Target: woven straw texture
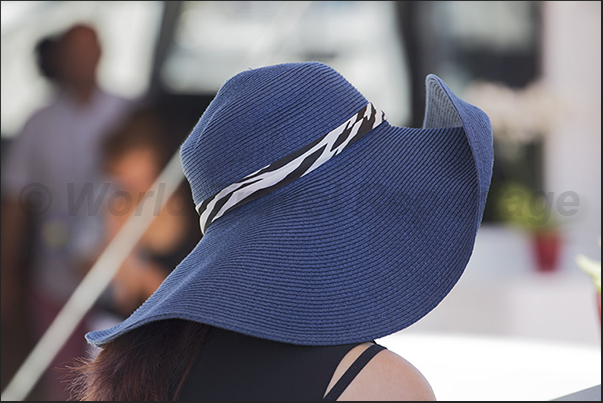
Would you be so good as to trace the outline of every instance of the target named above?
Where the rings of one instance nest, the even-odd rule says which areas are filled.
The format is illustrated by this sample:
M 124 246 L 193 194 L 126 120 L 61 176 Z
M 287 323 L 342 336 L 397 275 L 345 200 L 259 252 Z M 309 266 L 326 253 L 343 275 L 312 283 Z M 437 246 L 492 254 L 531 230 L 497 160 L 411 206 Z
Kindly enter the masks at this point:
M 99 346 L 130 330 L 154 320 L 177 318 L 192 320 L 267 339 L 303 345 L 328 345 L 358 342 L 377 339 L 410 326 L 435 308 L 459 280 L 470 258 L 486 200 L 492 169 L 492 135 L 488 118 L 481 110 L 458 99 L 438 77 L 431 75 L 426 78 L 427 104 L 424 128 L 402 128 L 383 123 L 316 170 L 271 193 L 231 211 L 211 224 L 198 244 L 147 301 L 125 321 L 110 329 L 88 333 L 87 340 Z M 366 105 L 367 100 L 335 70 L 318 62 L 277 65 L 245 71 L 226 82 L 181 148 L 182 163 L 196 204 L 234 182 L 313 141 L 340 125 Z

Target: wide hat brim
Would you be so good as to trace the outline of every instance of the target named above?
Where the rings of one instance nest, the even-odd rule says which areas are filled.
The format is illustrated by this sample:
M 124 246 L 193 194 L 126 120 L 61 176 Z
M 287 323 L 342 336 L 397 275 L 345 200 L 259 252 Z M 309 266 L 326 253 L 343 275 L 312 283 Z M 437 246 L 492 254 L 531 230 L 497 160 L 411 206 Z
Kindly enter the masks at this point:
M 341 153 L 310 173 L 281 188 L 230 212 L 214 222 L 194 249 L 174 270 L 152 296 L 128 318 L 112 328 L 89 333 L 85 336 L 91 344 L 100 346 L 131 330 L 153 321 L 171 318 L 191 320 L 270 340 L 303 345 L 328 345 L 361 342 L 383 337 L 412 325 L 436 307 L 459 280 L 471 256 L 476 235 L 482 216 L 492 170 L 492 133 L 488 117 L 479 109 L 461 100 L 435 75 L 427 76 L 427 108 L 424 128 L 400 128 L 384 122 Z

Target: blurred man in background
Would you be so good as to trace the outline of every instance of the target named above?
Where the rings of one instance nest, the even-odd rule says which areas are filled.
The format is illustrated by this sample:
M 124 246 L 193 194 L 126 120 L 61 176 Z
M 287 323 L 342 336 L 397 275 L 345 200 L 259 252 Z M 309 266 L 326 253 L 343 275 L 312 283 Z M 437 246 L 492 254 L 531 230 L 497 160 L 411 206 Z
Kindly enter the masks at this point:
M 97 69 L 101 56 L 101 48 L 95 28 L 78 23 L 54 41 L 41 42 L 37 48 L 41 73 L 56 84 L 56 95 L 49 104 L 36 112 L 29 118 L 11 146 L 6 163 L 2 170 L 2 182 L 4 199 L 2 211 L 2 326 L 9 326 L 17 321 L 30 320 L 35 340 L 41 337 L 76 287 L 89 267 L 90 256 L 96 255 L 103 239 L 101 211 L 95 205 L 101 170 L 99 145 L 111 128 L 127 116 L 132 105 L 131 101 L 106 92 L 99 87 L 96 77 Z M 65 384 L 58 380 L 63 374 L 52 369 L 70 364 L 72 357 L 85 355 L 85 341 L 83 335 L 87 330 L 84 320 L 54 361 L 44 380 L 44 400 L 66 400 Z M 23 291 L 28 294 L 25 299 L 19 297 L 19 270 L 23 268 L 22 253 L 28 240 L 28 228 L 32 228 L 31 255 L 27 257 L 32 269 L 29 282 Z M 16 318 L 17 306 L 24 300 L 29 304 L 29 318 Z

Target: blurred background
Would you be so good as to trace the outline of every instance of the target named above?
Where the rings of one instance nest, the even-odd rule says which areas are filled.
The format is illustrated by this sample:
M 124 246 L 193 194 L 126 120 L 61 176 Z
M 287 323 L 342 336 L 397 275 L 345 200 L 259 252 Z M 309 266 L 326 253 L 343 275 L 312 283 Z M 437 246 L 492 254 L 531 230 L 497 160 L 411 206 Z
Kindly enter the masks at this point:
M 1 1 L 2 281 L 2 389 L 8 382 L 80 280 L 198 120 L 222 84 L 240 71 L 270 64 L 317 60 L 332 66 L 386 113 L 392 125 L 421 127 L 425 102 L 425 75 L 435 73 L 459 96 L 483 109 L 491 118 L 495 140 L 494 176 L 484 218 L 468 268 L 450 295 L 430 314 L 404 332 L 506 337 L 561 343 L 600 351 L 600 321 L 595 286 L 575 261 L 580 254 L 600 262 L 601 204 L 601 2 L 595 1 L 299 1 L 293 2 L 235 1 Z M 108 326 L 133 311 L 201 238 L 185 182 L 148 231 L 109 287 L 75 333 L 55 365 L 60 366 L 87 348 L 81 345 L 83 332 Z M 60 371 L 49 371 L 27 400 L 65 400 Z M 121 197 L 95 197 L 107 183 Z M 69 198 L 66 183 L 74 183 L 73 193 L 84 198 Z M 77 217 L 69 213 L 76 203 Z M 53 200 L 49 208 L 42 198 Z

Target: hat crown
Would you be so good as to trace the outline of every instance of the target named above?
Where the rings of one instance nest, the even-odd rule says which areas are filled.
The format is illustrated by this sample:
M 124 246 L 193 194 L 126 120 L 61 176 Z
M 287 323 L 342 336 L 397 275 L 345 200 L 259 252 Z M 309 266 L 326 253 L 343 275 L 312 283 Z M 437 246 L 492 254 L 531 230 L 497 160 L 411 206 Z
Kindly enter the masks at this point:
M 283 64 L 244 71 L 227 81 L 218 92 L 182 146 L 181 157 L 184 171 L 192 190 L 194 203 L 197 204 L 229 185 L 281 158 L 311 143 L 340 125 L 364 107 L 368 102 L 359 91 L 340 74 L 329 66 L 318 62 Z

